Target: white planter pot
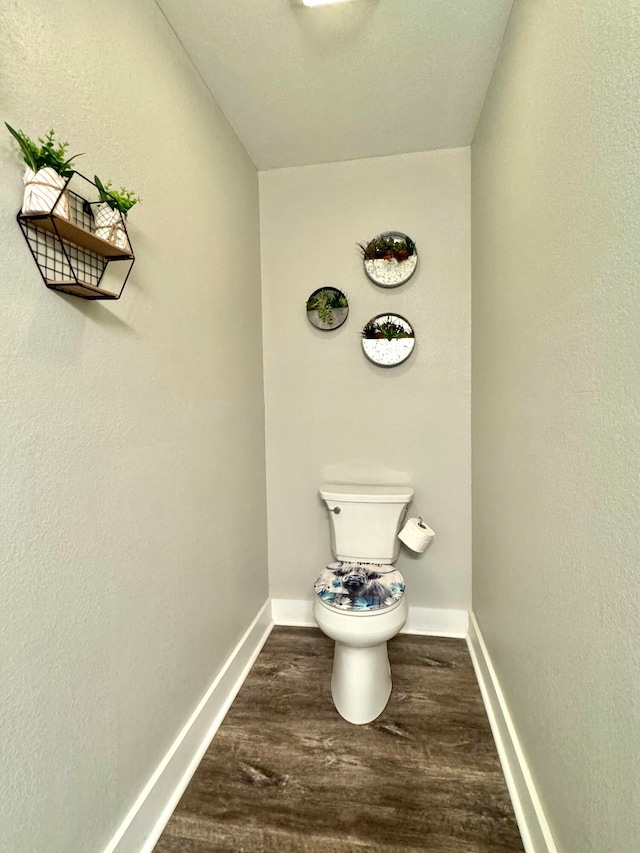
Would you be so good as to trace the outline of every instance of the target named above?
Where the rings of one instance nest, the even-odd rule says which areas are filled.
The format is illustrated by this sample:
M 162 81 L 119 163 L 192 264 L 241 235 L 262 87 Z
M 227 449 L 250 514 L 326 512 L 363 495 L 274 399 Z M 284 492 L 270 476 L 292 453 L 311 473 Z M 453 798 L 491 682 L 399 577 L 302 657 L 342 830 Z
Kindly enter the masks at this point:
M 126 251 L 130 251 L 130 246 L 127 237 L 124 225 L 123 216 L 119 210 L 111 208 L 108 203 L 102 202 L 94 207 L 94 218 L 96 230 L 96 236 Z
M 410 356 L 415 344 L 415 338 L 403 338 L 399 339 L 362 339 L 362 344 L 366 357 L 375 364 L 385 367 L 389 367 L 396 366 L 402 363 Z
M 34 173 L 28 166 L 24 176 L 25 190 L 22 211 L 24 213 L 54 213 L 62 218 L 69 219 L 69 204 L 66 193 L 60 194 L 66 184 L 66 179 L 60 175 L 52 167 L 45 167 Z
M 365 270 L 369 278 L 376 284 L 387 287 L 395 287 L 406 282 L 414 274 L 417 264 L 417 253 L 400 262 L 394 258 L 384 259 L 365 259 L 364 264 Z

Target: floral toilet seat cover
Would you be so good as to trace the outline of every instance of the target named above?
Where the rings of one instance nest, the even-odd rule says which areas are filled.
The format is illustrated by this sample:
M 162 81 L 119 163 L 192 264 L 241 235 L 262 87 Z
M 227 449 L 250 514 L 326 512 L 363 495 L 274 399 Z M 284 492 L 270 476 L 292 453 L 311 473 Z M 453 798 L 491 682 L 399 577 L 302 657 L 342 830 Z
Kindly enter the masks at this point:
M 405 584 L 401 573 L 387 564 L 337 562 L 328 565 L 320 574 L 315 582 L 315 592 L 323 602 L 337 609 L 349 611 L 368 611 L 379 610 L 396 604 L 404 596 Z

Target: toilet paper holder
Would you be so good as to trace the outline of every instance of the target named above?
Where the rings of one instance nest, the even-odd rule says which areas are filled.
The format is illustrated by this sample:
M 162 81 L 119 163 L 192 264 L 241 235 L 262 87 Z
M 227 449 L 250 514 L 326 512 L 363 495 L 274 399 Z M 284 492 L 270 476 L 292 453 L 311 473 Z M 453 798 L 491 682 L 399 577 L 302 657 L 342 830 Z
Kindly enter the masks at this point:
M 424 552 L 436 534 L 426 525 L 421 517 L 417 518 L 413 516 L 405 525 L 398 535 L 399 540 L 412 550 L 418 553 Z

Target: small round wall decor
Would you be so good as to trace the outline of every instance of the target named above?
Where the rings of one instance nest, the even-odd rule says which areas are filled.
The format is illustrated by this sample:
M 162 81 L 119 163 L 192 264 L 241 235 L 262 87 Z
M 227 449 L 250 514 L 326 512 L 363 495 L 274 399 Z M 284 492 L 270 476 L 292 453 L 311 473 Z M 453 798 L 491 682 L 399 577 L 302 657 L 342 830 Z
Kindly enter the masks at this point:
M 378 315 L 370 320 L 364 327 L 361 334 L 363 350 L 367 358 L 376 365 L 384 367 L 391 367 L 399 365 L 408 359 L 412 352 L 415 344 L 415 335 L 410 323 L 400 315 L 387 313 Z
M 334 287 L 324 287 L 318 289 L 311 294 L 306 304 L 307 318 L 316 328 L 327 331 L 337 329 L 346 321 L 349 311 L 347 296 L 340 290 Z
M 417 266 L 418 258 L 417 249 L 413 240 L 405 234 L 400 232 L 390 231 L 378 235 L 366 244 L 358 244 L 362 253 L 365 272 L 371 281 L 379 286 L 392 288 L 403 284 L 411 278 Z

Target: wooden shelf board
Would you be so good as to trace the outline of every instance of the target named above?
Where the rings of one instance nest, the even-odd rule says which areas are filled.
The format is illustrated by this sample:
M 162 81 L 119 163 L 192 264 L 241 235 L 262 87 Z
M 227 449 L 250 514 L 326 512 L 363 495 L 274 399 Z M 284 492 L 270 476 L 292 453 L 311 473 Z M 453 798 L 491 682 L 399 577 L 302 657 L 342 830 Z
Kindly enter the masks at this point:
M 69 280 L 57 281 L 46 279 L 47 287 L 73 295 L 91 299 L 117 299 L 119 294 L 99 288 L 86 282 Z
M 98 237 L 93 233 L 82 228 L 64 218 L 52 213 L 24 214 L 20 213 L 19 217 L 22 222 L 34 224 L 50 233 L 56 235 L 56 226 L 60 237 L 100 256 L 111 259 L 134 259 L 134 255 L 131 251 L 127 252 L 120 248 Z

